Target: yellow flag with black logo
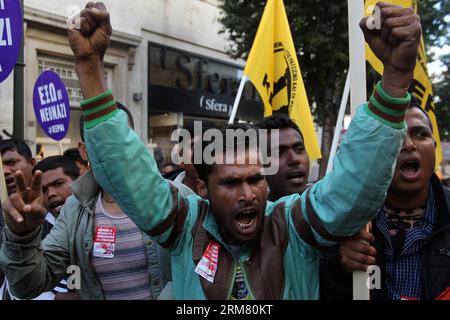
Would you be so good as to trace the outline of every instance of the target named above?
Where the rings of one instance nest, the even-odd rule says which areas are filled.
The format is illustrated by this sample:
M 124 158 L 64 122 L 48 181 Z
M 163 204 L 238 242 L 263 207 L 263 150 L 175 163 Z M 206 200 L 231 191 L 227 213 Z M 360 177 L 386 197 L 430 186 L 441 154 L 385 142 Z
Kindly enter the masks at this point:
M 433 128 L 433 134 L 437 143 L 436 148 L 436 167 L 438 167 L 442 160 L 443 156 L 435 110 L 435 105 L 433 101 L 433 91 L 431 82 L 428 76 L 427 67 L 427 59 L 425 49 L 423 35 L 420 42 L 420 46 L 418 58 L 414 72 L 414 79 L 409 91 L 413 93 L 415 97 L 419 100 L 423 109 L 426 110 L 431 120 Z M 376 71 L 378 73 L 382 76 L 383 70 L 383 64 L 374 54 L 366 42 L 366 59 Z M 417 0 L 385 0 L 386 2 L 405 7 L 412 7 L 417 14 Z M 370 16 L 374 12 L 375 4 L 380 0 L 365 0 L 365 15 Z
M 321 158 L 321 153 L 317 138 L 303 81 L 284 5 L 282 0 L 268 0 L 245 68 L 244 73 L 251 81 L 258 91 L 264 103 L 265 108 L 264 117 L 270 116 L 274 112 L 285 112 L 299 126 L 304 138 L 305 147 L 310 159 L 315 160 Z

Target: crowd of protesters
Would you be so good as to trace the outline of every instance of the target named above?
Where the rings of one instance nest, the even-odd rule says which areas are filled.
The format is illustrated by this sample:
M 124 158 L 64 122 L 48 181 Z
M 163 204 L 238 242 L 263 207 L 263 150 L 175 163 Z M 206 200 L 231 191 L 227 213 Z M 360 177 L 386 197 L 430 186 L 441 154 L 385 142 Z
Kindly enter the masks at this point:
M 113 92 L 106 87 L 103 69 L 103 56 L 108 47 L 112 31 L 109 14 L 102 3 L 89 3 L 81 13 L 81 29 L 70 29 L 68 34 L 83 95 L 79 148 L 67 150 L 64 155 L 48 157 L 37 163 L 24 141 L 0 140 L 0 149 L 9 199 L 2 206 L 0 242 L 0 279 L 2 299 L 220 299 L 243 300 L 270 299 L 352 299 L 352 271 L 367 271 L 370 266 L 379 266 L 382 285 L 371 290 L 371 299 L 450 299 L 450 191 L 435 175 L 435 143 L 431 122 L 427 114 L 406 90 L 412 80 L 421 34 L 420 19 L 411 9 L 379 2 L 382 22 L 381 30 L 369 29 L 364 18 L 360 25 L 369 46 L 384 65 L 384 72 L 369 101 L 360 107 L 334 160 L 333 170 L 315 184 L 308 184 L 309 160 L 301 130 L 284 114 L 274 114 L 255 125 L 239 123 L 221 127 L 204 120 L 201 132 L 186 128 L 191 137 L 182 150 L 183 161 L 178 165 L 166 163 L 160 169 L 145 145 L 133 131 L 133 118 L 127 108 L 114 100 Z M 202 134 L 210 129 L 225 136 L 227 130 L 234 130 L 238 138 L 248 130 L 277 131 L 278 142 L 268 137 L 267 145 L 277 147 L 277 173 L 265 176 L 262 161 L 251 162 L 252 155 L 260 156 L 259 146 L 246 141 L 230 152 L 224 139 L 214 154 L 216 160 L 225 157 L 232 162 L 193 161 L 196 143 L 203 152 L 209 148 Z

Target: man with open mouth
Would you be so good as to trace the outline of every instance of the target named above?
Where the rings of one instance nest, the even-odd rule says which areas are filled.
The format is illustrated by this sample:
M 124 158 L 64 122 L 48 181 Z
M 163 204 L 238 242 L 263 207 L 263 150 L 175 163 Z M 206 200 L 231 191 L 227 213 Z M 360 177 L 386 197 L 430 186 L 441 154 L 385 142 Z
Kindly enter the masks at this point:
M 42 234 L 43 238 L 49 233 L 60 213 L 61 209 L 66 201 L 67 198 L 72 195 L 71 185 L 79 176 L 79 168 L 73 160 L 65 156 L 52 156 L 44 159 L 34 166 L 33 170 L 33 174 L 39 169 L 42 173 L 42 181 L 43 203 L 44 208 L 48 211 L 44 225 L 44 229 Z
M 140 228 L 172 253 L 173 291 L 176 299 L 317 299 L 319 295 L 318 260 L 320 247 L 331 245 L 357 232 L 372 218 L 376 209 L 382 204 L 393 173 L 393 167 L 405 133 L 404 115 L 411 99 L 406 89 L 412 80 L 421 35 L 420 18 L 411 10 L 379 2 L 382 22 L 381 30 L 370 30 L 364 18 L 360 25 L 371 48 L 384 64 L 383 79 L 377 86 L 370 101 L 359 109 L 336 158 L 333 172 L 312 187 L 310 191 L 282 198 L 273 203 L 267 201 L 267 183 L 262 172 L 263 167 L 260 161 L 252 162 L 259 153 L 258 146 L 246 144 L 240 151 L 230 150 L 225 140 L 215 152 L 216 160 L 225 155 L 227 159 L 244 158 L 244 163 L 232 161 L 228 163 L 199 161 L 195 167 L 207 193 L 207 200 L 195 195 L 184 197 L 162 177 L 152 156 L 143 142 L 128 126 L 125 113 L 116 108 L 111 90 L 107 90 L 103 69 L 103 58 L 112 33 L 109 15 L 103 3 L 89 3 L 81 13 L 81 30 L 69 30 L 69 42 L 75 55 L 76 67 L 85 100 L 81 104 L 85 121 L 86 146 L 96 179 L 103 189 L 115 199 L 123 210 Z M 249 127 L 244 125 L 232 125 L 223 129 L 233 130 L 239 141 Z M 0 257 L 3 266 L 8 260 L 3 248 Z M 16 221 L 15 225 L 19 230 L 23 225 Z M 300 178 L 296 172 L 292 179 Z
M 358 270 L 366 271 L 369 266 L 377 265 L 381 272 L 381 284 L 371 290 L 371 299 L 377 300 L 424 299 L 443 299 L 450 300 L 450 190 L 442 185 L 434 171 L 436 162 L 435 155 L 436 144 L 430 119 L 417 100 L 412 102 L 406 114 L 407 134 L 397 159 L 394 176 L 388 191 L 385 203 L 377 212 L 370 233 L 363 229 L 353 238 L 342 243 L 334 254 L 330 254 L 321 267 L 321 280 L 323 297 L 331 299 L 351 299 L 351 272 Z
M 73 160 L 65 156 L 50 156 L 37 163 L 32 170 L 33 176 L 37 170 L 42 171 L 42 182 L 43 206 L 48 212 L 43 223 L 42 240 L 48 235 L 55 224 L 62 208 L 68 197 L 72 195 L 70 187 L 73 182 L 79 177 L 79 169 Z M 63 279 L 50 291 L 44 292 L 34 299 L 39 300 L 52 300 L 57 297 L 58 299 L 70 297 L 73 293 L 69 293 L 65 279 Z
M 73 29 L 69 33 L 69 40 L 74 53 L 81 85 L 86 101 L 82 103 L 86 118 L 86 145 L 94 172 L 101 186 L 114 197 L 133 221 L 162 245 L 172 251 L 172 268 L 174 293 L 176 299 L 318 299 L 318 248 L 340 240 L 355 233 L 373 217 L 375 211 L 382 203 L 392 175 L 392 169 L 404 135 L 404 113 L 410 101 L 406 89 L 412 79 L 420 36 L 420 21 L 412 10 L 379 3 L 382 21 L 390 21 L 382 26 L 382 30 L 369 30 L 364 19 L 361 25 L 369 44 L 385 66 L 382 83 L 378 84 L 370 103 L 360 108 L 336 159 L 333 172 L 311 188 L 309 192 L 282 198 L 273 203 L 267 201 L 267 183 L 261 171 L 262 164 L 247 161 L 258 151 L 257 146 L 248 146 L 230 157 L 244 156 L 246 163 L 195 163 L 195 168 L 207 191 L 207 201 L 195 196 L 184 198 L 161 177 L 154 161 L 139 138 L 128 129 L 125 114 L 103 102 L 113 100 L 111 91 L 107 91 L 102 75 L 102 58 L 107 47 L 111 30 L 109 17 L 103 5 L 97 3 L 96 8 L 88 8 L 81 14 L 88 20 L 98 21 L 82 32 Z M 226 127 L 231 130 L 246 129 L 243 124 Z M 221 152 L 225 153 L 229 149 L 223 144 L 223 149 L 217 151 L 220 160 Z M 96 113 L 88 112 L 87 105 L 96 107 Z M 293 180 L 302 178 L 296 172 Z M 99 70 L 97 76 L 91 70 Z

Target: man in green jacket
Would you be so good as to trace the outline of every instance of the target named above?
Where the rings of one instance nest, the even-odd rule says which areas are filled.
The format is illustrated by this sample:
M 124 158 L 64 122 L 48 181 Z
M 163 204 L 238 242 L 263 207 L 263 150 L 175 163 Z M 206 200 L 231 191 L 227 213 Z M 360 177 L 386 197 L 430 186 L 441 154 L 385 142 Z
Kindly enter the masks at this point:
M 420 21 L 412 10 L 379 3 L 382 25 L 381 30 L 369 30 L 364 19 L 361 23 L 366 39 L 374 52 L 385 65 L 383 79 L 378 85 L 369 103 L 360 108 L 336 157 L 333 171 L 301 196 L 297 194 L 280 199 L 276 203 L 267 202 L 267 184 L 261 172 L 262 164 L 216 164 L 197 163 L 196 168 L 208 191 L 207 200 L 194 195 L 183 197 L 162 178 L 152 157 L 136 134 L 128 128 L 125 114 L 116 108 L 112 92 L 107 89 L 103 73 L 103 59 L 112 31 L 108 14 L 103 4 L 89 3 L 81 15 L 81 30 L 69 30 L 69 40 L 75 56 L 77 70 L 85 100 L 82 104 L 85 121 L 86 145 L 96 179 L 102 187 L 116 199 L 123 210 L 137 225 L 159 243 L 172 251 L 172 274 L 175 299 L 317 299 L 319 295 L 319 247 L 331 245 L 354 234 L 373 217 L 375 210 L 382 204 L 393 173 L 393 167 L 405 133 L 404 115 L 411 98 L 406 91 L 412 78 L 421 34 Z M 33 218 L 33 202 L 37 196 L 30 195 L 23 201 L 32 205 L 16 205 L 6 214 L 19 226 Z M 244 151 L 247 161 L 255 149 L 249 148 Z

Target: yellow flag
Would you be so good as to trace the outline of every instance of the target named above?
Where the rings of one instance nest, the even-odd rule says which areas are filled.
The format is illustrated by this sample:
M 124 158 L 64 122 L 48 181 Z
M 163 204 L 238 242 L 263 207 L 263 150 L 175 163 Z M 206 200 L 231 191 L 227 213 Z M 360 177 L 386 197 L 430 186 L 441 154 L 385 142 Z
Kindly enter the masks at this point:
M 264 117 L 270 116 L 274 112 L 283 112 L 288 113 L 290 117 L 299 127 L 303 135 L 306 150 L 310 158 L 314 160 L 321 158 L 321 153 L 312 119 L 309 105 L 290 29 L 284 5 L 282 0 L 268 0 L 245 68 L 244 73 L 252 82 L 258 91 L 264 103 L 265 108 Z
M 431 82 L 428 76 L 427 67 L 427 61 L 423 37 L 421 39 L 418 60 L 414 72 L 414 80 L 410 88 L 415 96 L 421 103 L 422 108 L 427 111 L 432 123 L 434 136 L 437 144 L 436 149 L 436 167 L 438 167 L 442 160 L 443 156 L 435 110 L 435 105 L 433 101 L 433 91 Z M 383 72 L 383 65 L 374 54 L 366 42 L 366 58 L 375 70 L 381 75 Z M 412 7 L 417 14 L 417 2 L 414 0 L 386 0 L 384 1 L 404 7 Z M 375 5 L 379 0 L 365 0 L 365 15 L 369 17 L 372 13 Z

